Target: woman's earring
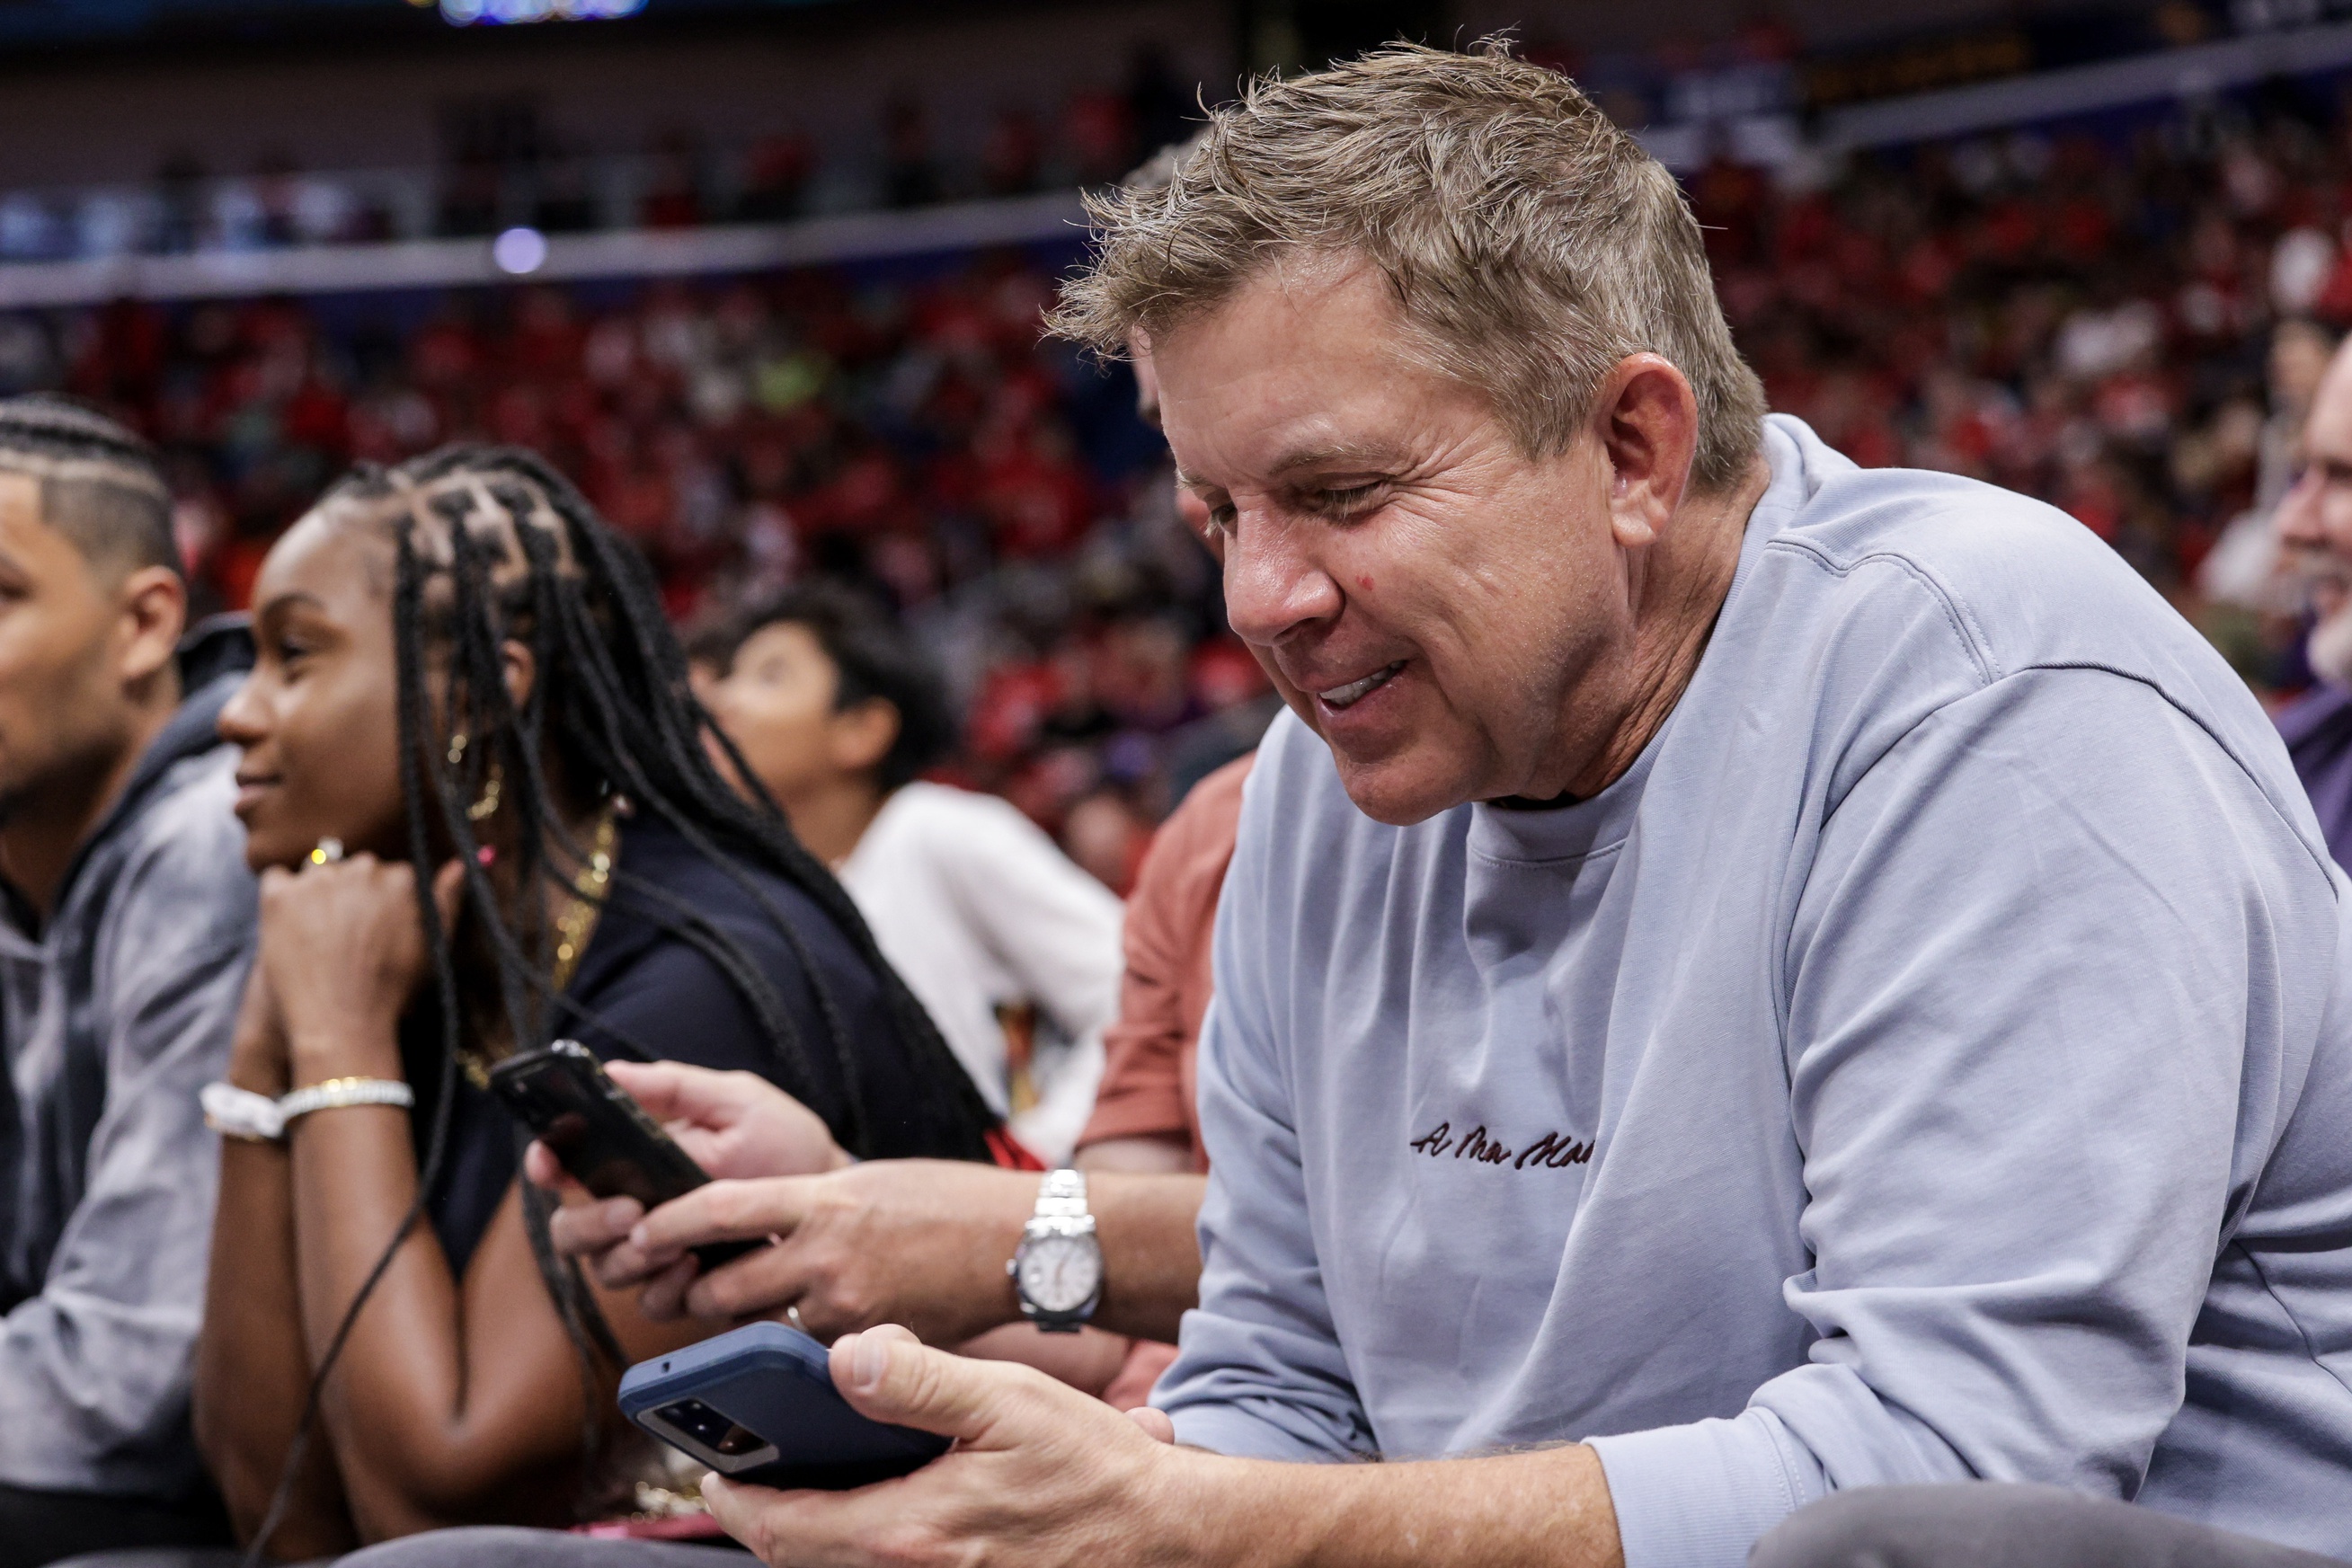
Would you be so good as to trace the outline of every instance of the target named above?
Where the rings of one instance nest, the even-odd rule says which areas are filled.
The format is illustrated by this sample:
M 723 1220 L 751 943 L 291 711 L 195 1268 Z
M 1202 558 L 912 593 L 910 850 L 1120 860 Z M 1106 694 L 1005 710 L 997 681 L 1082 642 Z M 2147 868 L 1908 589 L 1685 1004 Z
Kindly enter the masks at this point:
M 494 760 L 488 773 L 482 796 L 467 809 L 467 816 L 470 821 L 479 822 L 492 816 L 499 807 L 502 784 L 502 768 Z
M 468 820 L 477 822 L 487 820 L 498 810 L 500 802 L 502 785 L 502 768 L 495 758 L 489 767 L 482 796 L 467 809 Z M 469 738 L 466 732 L 460 731 L 452 736 L 446 754 L 447 764 L 454 769 L 462 766 Z

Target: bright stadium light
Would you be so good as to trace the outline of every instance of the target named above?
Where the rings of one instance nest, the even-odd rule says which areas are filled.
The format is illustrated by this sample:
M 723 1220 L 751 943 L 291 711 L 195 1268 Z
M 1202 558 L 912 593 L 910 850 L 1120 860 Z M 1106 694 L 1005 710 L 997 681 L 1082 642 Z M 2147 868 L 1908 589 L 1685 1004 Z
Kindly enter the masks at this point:
M 518 226 L 505 230 L 495 237 L 492 246 L 492 261 L 502 271 L 514 277 L 534 273 L 545 263 L 549 249 L 547 239 L 539 230 L 527 226 Z
M 646 0 L 438 0 L 440 13 L 444 20 L 452 26 L 515 25 L 551 21 L 609 19 L 632 16 L 644 9 Z

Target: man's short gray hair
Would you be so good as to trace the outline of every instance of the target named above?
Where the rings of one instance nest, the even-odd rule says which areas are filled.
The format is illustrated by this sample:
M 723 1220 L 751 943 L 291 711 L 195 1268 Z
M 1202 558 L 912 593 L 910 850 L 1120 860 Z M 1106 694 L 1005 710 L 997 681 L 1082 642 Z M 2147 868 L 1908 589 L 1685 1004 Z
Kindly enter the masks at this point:
M 1602 379 L 1628 354 L 1654 350 L 1676 366 L 1694 388 L 1699 424 L 1693 482 L 1706 492 L 1735 486 L 1759 449 L 1765 399 L 1759 381 L 1738 355 L 1717 298 L 1696 225 L 1673 176 L 1560 74 L 1513 58 L 1496 40 L 1467 55 L 1398 44 L 1316 74 L 1254 81 L 1239 102 L 1213 111 L 1208 129 L 1160 189 L 1129 188 L 1090 198 L 1096 252 L 1049 319 L 1052 329 L 1115 358 L 1135 331 L 1156 337 L 1219 302 L 1283 254 L 1360 256 L 1381 271 L 1433 367 L 1485 392 L 1517 445 L 1531 457 L 1557 455 L 1586 418 Z

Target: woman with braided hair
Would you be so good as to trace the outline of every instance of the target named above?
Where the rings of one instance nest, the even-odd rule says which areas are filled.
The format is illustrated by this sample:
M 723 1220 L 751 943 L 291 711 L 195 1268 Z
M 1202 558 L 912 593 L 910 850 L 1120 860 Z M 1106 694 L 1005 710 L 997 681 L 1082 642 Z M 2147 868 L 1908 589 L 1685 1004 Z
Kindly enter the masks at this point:
M 829 874 L 798 846 L 772 805 L 732 791 L 705 749 L 714 739 L 641 562 L 560 476 L 527 452 L 462 447 L 350 476 L 274 547 L 255 585 L 257 666 L 219 722 L 242 752 L 237 808 L 262 883 L 262 937 L 232 1056 L 231 1085 L 264 1096 L 319 1084 L 330 1107 L 289 1119 L 281 1137 L 228 1137 L 195 1401 L 198 1434 L 243 1536 L 292 1559 L 456 1522 L 567 1523 L 594 1503 L 586 1479 L 601 1439 L 617 1435 L 611 1390 L 622 1366 L 710 1331 L 655 1322 L 554 1260 L 534 1191 L 515 1179 L 523 1137 L 483 1088 L 491 1061 L 568 1035 L 618 1061 L 667 1059 L 761 1074 L 806 1107 L 813 1163 L 829 1137 L 854 1155 L 990 1158 L 996 1123 Z

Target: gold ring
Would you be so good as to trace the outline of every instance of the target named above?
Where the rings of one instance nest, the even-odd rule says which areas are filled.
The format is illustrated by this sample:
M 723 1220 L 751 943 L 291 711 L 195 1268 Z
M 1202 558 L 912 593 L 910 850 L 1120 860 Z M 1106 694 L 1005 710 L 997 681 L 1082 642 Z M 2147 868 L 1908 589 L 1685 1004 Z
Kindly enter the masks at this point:
M 343 860 L 345 852 L 343 844 L 338 838 L 328 836 L 320 839 L 308 856 L 310 865 L 323 865 L 335 863 Z

